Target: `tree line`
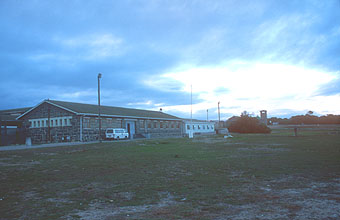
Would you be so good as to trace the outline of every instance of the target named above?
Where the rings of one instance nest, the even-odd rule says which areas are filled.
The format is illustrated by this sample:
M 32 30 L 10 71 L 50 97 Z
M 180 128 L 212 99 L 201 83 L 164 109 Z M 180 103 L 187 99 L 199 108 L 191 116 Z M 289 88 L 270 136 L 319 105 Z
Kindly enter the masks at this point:
M 261 121 L 259 117 L 252 117 L 246 112 L 242 112 L 241 116 L 234 116 L 226 122 L 226 126 L 230 132 L 245 133 L 270 133 L 271 129 Z M 340 115 L 334 115 L 330 114 L 323 116 L 315 116 L 312 111 L 308 111 L 306 115 L 301 115 L 293 116 L 289 119 L 285 118 L 281 118 L 273 117 L 268 119 L 267 122 L 268 125 L 278 124 L 285 125 L 303 125 L 303 124 L 307 125 L 328 124 L 340 124 Z
M 336 115 L 330 114 L 323 116 L 317 116 L 310 114 L 307 113 L 306 115 L 301 115 L 293 116 L 289 119 L 285 118 L 281 118 L 273 117 L 268 119 L 268 124 L 270 125 L 274 124 L 291 125 L 299 125 L 304 124 L 308 125 L 315 124 L 340 124 L 340 115 Z

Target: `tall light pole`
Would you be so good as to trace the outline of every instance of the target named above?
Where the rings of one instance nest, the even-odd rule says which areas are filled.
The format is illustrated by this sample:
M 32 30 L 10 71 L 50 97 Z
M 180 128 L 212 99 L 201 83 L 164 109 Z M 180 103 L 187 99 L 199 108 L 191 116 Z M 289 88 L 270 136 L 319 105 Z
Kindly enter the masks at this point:
M 192 84 L 191 86 L 191 125 L 192 123 Z
M 102 76 L 102 75 L 100 72 L 98 75 L 98 110 L 99 126 L 99 140 L 100 144 L 102 142 L 101 137 L 101 118 L 100 103 L 100 80 Z
M 208 108 L 207 110 L 207 122 L 208 120 Z
M 194 134 L 193 130 L 192 117 L 192 83 L 191 86 L 191 114 L 190 127 L 189 134 L 189 138 L 193 138 L 193 132 Z
M 218 124 L 220 127 L 220 100 L 218 103 L 218 117 L 219 123 Z

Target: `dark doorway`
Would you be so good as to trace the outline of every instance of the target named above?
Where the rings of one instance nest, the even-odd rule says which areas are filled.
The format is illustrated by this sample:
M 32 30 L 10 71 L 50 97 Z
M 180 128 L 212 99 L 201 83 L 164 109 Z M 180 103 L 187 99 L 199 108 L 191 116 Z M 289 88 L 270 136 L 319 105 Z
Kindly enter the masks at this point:
M 127 130 L 129 134 L 129 138 L 131 135 L 130 128 L 130 124 L 128 122 L 127 124 Z

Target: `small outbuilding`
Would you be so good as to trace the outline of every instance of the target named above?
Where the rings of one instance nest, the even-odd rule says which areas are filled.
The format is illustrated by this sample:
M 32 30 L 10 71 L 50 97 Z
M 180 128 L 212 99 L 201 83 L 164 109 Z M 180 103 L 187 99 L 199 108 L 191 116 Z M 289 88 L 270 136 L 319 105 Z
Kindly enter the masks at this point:
M 16 120 L 17 117 L 25 112 L 31 108 L 16 108 L 18 109 L 1 110 L 0 113 L 0 146 L 6 145 L 17 144 L 21 144 L 25 143 L 25 136 L 26 136 L 22 121 L 20 120 Z
M 184 133 L 187 135 L 192 132 L 192 134 L 214 134 L 215 132 L 215 122 L 213 121 L 208 121 L 192 119 L 185 119 L 183 120 L 184 128 Z

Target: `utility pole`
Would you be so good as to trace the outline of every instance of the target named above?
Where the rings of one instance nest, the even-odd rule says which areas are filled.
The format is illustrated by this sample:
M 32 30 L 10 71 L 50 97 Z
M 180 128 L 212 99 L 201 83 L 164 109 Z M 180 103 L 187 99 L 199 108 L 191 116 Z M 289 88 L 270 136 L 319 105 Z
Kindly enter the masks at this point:
M 51 135 L 50 132 L 51 134 L 51 129 L 50 122 L 51 124 L 50 117 L 50 105 L 48 102 L 48 138 L 47 142 L 50 143 L 51 141 Z
M 218 103 L 218 121 L 219 121 L 218 125 L 220 126 L 220 100 Z
M 101 117 L 100 102 L 100 80 L 102 76 L 102 75 L 100 72 L 98 75 L 98 110 L 99 126 L 99 140 L 100 144 L 102 142 L 101 137 Z
M 191 118 L 190 127 L 189 134 L 189 138 L 193 138 L 193 132 L 194 134 L 193 130 L 192 117 L 192 84 L 191 87 Z
M 208 108 L 207 110 L 207 122 L 208 120 Z
M 192 123 L 192 84 L 191 86 L 191 125 Z

